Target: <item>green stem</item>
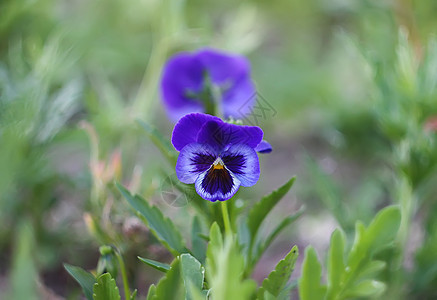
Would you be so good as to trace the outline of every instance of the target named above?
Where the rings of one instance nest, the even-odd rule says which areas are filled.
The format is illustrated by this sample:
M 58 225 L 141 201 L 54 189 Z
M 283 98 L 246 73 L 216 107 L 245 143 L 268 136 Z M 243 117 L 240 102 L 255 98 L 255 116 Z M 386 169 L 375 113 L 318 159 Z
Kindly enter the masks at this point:
M 222 118 L 222 116 L 219 107 L 222 97 L 222 90 L 212 82 L 209 74 L 205 71 L 204 78 L 204 87 L 200 94 L 196 95 L 203 103 L 205 107 L 205 113 Z
M 205 108 L 205 113 L 215 116 L 216 114 L 216 109 L 214 101 L 209 97 L 206 97 L 203 102 L 204 102 Z
M 121 272 L 122 276 L 123 285 L 124 287 L 125 299 L 128 300 L 130 299 L 130 290 L 128 281 L 127 276 L 125 265 L 123 259 L 121 255 L 117 250 L 116 253 L 116 254 Z
M 222 212 L 224 224 L 226 236 L 232 236 L 232 230 L 229 215 L 228 213 L 227 202 L 222 200 L 221 205 Z

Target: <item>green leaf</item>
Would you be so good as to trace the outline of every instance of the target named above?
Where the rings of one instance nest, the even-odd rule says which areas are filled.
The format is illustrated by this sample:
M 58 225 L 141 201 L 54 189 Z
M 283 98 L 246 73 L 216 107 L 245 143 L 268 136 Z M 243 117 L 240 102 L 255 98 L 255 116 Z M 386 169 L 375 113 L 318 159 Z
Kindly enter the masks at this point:
M 206 256 L 206 244 L 204 239 L 200 236 L 202 233 L 201 224 L 199 219 L 197 215 L 193 217 L 193 221 L 191 233 L 192 248 L 191 250 L 195 258 L 196 257 L 202 264 L 205 260 Z
M 299 295 L 301 300 L 320 300 L 324 299 L 326 292 L 326 286 L 322 286 L 320 282 L 321 280 L 321 266 L 318 260 L 316 252 L 310 245 L 305 251 L 305 256 L 302 268 L 302 274 L 298 284 L 299 288 Z
M 210 289 L 210 298 L 216 300 L 239 299 L 251 299 L 256 291 L 256 283 L 252 280 L 243 280 L 244 266 L 244 258 L 241 254 L 239 246 L 234 239 L 229 237 L 224 242 L 219 226 L 214 222 L 210 230 L 210 241 L 208 245 L 206 263 L 206 273 Z
M 361 269 L 357 278 L 357 280 L 364 279 L 368 279 L 375 276 L 378 272 L 382 271 L 386 266 L 386 262 L 377 260 L 375 260 L 368 263 Z
M 137 120 L 137 121 L 142 127 L 146 132 L 146 133 L 150 139 L 166 158 L 171 164 L 176 165 L 178 154 L 177 152 L 171 144 L 157 129 L 141 120 Z
M 248 255 L 250 240 L 251 239 L 250 234 L 246 220 L 242 219 L 238 222 L 237 231 L 237 238 L 242 250 L 245 255 Z
M 200 294 L 202 289 L 204 278 L 204 269 L 198 260 L 197 260 L 191 255 L 186 253 L 181 255 L 180 258 L 182 278 L 183 280 L 186 292 L 186 300 L 190 300 L 194 299 L 192 290 L 197 289 Z
M 289 279 L 294 269 L 298 256 L 298 250 L 297 246 L 294 246 L 287 255 L 287 256 L 278 263 L 275 268 L 263 282 L 258 292 L 258 299 L 265 299 L 266 291 L 276 299 L 280 299 L 279 296 L 281 292 L 286 286 Z M 285 297 L 281 299 L 286 299 Z
M 164 216 L 162 212 L 156 207 L 150 206 L 146 200 L 137 195 L 132 196 L 128 190 L 118 183 L 115 183 L 118 189 L 136 211 L 138 215 L 156 237 L 172 254 L 176 256 L 187 251 L 184 245 L 181 234 L 176 228 L 172 221 Z
M 384 292 L 386 288 L 385 284 L 379 281 L 373 280 L 365 280 L 360 282 L 356 285 L 349 289 L 347 291 L 344 295 L 345 298 L 358 298 L 356 297 L 365 298 L 376 297 L 381 296 Z
M 366 229 L 364 225 L 358 220 L 355 225 L 355 238 L 347 260 L 347 264 L 350 269 L 348 276 L 351 276 L 356 270 L 359 266 L 362 261 L 368 254 L 368 246 L 364 240 L 365 240 Z
M 191 299 L 194 300 L 205 300 L 209 299 L 207 297 L 209 290 L 203 290 L 199 289 L 196 287 L 190 282 L 188 282 L 188 287 L 185 288 L 190 291 Z
M 400 209 L 396 206 L 390 206 L 381 210 L 375 217 L 369 226 L 366 232 L 366 241 L 368 245 L 371 245 L 371 254 L 378 252 L 382 248 L 386 247 L 388 243 L 393 242 L 399 228 L 401 220 L 401 216 Z
M 214 222 L 211 226 L 210 230 L 209 239 L 210 244 L 208 245 L 210 246 L 212 245 L 217 248 L 222 248 L 223 246 L 223 237 L 220 228 L 217 223 Z
M 144 263 L 160 271 L 165 273 L 170 269 L 170 265 L 149 259 L 143 258 L 138 256 L 138 259 Z
M 275 300 L 279 299 L 267 291 L 263 291 L 262 295 L 259 295 L 257 299 L 270 300 Z
M 283 219 L 266 239 L 264 242 L 260 243 L 254 256 L 254 260 L 253 263 L 255 264 L 265 251 L 271 244 L 274 240 L 281 232 L 284 229 L 289 225 L 295 221 L 302 215 L 304 211 L 304 207 L 303 206 L 300 210 L 293 215 Z
M 170 269 L 166 274 L 166 276 L 161 279 L 158 283 L 156 287 L 156 291 L 152 298 L 154 300 L 172 300 L 185 299 L 185 293 L 181 276 L 180 261 L 179 256 L 173 260 Z
M 153 298 L 156 294 L 156 286 L 153 284 L 152 283 L 149 287 L 148 292 L 146 299 L 147 300 L 152 300 Z
M 341 286 L 341 280 L 345 269 L 344 256 L 345 239 L 344 235 L 342 231 L 337 228 L 333 233 L 331 237 L 329 253 L 328 260 L 328 284 L 327 299 L 334 299 L 333 295 L 335 295 L 339 293 Z
M 204 234 L 199 233 L 198 236 L 199 237 L 203 240 L 207 242 L 211 241 L 210 240 L 210 237 Z
M 291 292 L 292 290 L 297 288 L 297 280 L 293 280 L 292 282 L 287 283 L 285 287 L 283 288 L 281 292 L 277 298 L 281 299 L 285 298 L 289 299 L 291 294 Z
M 361 222 L 357 222 L 356 227 L 356 233 L 355 240 L 348 259 L 348 265 L 350 269 L 349 275 L 355 273 L 361 265 L 368 261 L 374 254 L 393 243 L 395 241 L 400 224 L 401 218 L 399 208 L 396 206 L 390 206 L 383 209 L 376 215 L 367 229 L 364 226 Z
M 219 266 L 216 265 L 216 261 L 215 257 L 218 251 L 219 252 L 223 247 L 223 237 L 219 227 L 217 223 L 214 222 L 211 226 L 210 231 L 210 235 L 209 237 L 210 239 L 207 250 L 207 261 L 209 257 L 209 262 L 206 264 L 210 267 L 210 272 L 215 273 L 219 267 Z
M 121 298 L 119 292 L 119 290 L 114 279 L 111 277 L 110 273 L 105 273 L 98 277 L 96 282 L 93 287 L 93 299 L 96 300 L 120 300 Z
M 64 267 L 67 271 L 79 284 L 82 288 L 86 298 L 89 300 L 93 300 L 93 286 L 96 282 L 96 278 L 90 273 L 86 271 L 79 267 L 73 266 L 68 264 L 64 264 Z
M 138 292 L 136 288 L 132 293 L 130 297 L 130 300 L 136 300 L 137 292 Z
M 330 290 L 327 299 L 335 299 L 335 294 L 345 297 L 372 297 L 377 296 L 383 293 L 385 289 L 385 284 L 375 280 L 375 274 L 385 267 L 385 262 L 377 261 L 372 261 L 374 254 L 391 245 L 395 242 L 401 219 L 399 208 L 395 206 L 391 206 L 383 209 L 375 216 L 367 229 L 360 221 L 356 222 L 355 239 L 347 260 L 347 265 L 344 269 L 343 274 L 333 275 L 329 274 L 328 278 L 339 276 L 342 277 L 341 288 L 337 289 L 337 294 Z M 333 240 L 331 247 L 336 247 Z
M 405 30 L 399 30 L 399 43 L 397 49 L 397 58 L 395 66 L 399 89 L 404 93 L 411 95 L 414 95 L 417 91 L 418 80 L 417 75 L 417 66 L 418 62 L 414 50 L 410 45 L 408 34 Z
M 258 202 L 253 206 L 248 215 L 248 227 L 250 231 L 252 239 L 254 239 L 259 228 L 265 218 L 268 214 L 273 208 L 285 195 L 290 189 L 295 181 L 295 177 L 293 177 L 285 184 L 278 189 L 274 191 L 270 194 L 264 197 Z

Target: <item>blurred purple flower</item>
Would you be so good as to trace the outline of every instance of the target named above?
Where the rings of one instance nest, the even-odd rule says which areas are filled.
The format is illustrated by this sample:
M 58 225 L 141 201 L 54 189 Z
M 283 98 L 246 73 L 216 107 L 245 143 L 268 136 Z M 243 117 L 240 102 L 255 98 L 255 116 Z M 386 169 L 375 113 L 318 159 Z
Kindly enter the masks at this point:
M 179 180 L 188 184 L 194 183 L 197 193 L 203 198 L 212 202 L 228 200 L 236 193 L 240 186 L 252 186 L 259 180 L 260 171 L 258 157 L 255 149 L 262 143 L 263 132 L 260 127 L 236 125 L 223 122 L 220 118 L 200 113 L 191 113 L 180 119 L 175 126 L 172 137 L 173 146 L 180 152 L 176 166 L 176 172 Z M 264 143 L 263 150 L 267 147 Z
M 221 115 L 225 118 L 234 117 L 238 117 L 236 114 L 243 105 L 252 106 L 255 99 L 255 88 L 250 76 L 250 65 L 248 60 L 244 57 L 239 55 L 231 54 L 211 49 L 204 49 L 194 53 L 185 52 L 177 54 L 170 58 L 164 68 L 161 84 L 161 95 L 169 117 L 172 121 L 176 122 L 180 118 L 188 113 L 197 112 L 204 112 L 213 115 Z

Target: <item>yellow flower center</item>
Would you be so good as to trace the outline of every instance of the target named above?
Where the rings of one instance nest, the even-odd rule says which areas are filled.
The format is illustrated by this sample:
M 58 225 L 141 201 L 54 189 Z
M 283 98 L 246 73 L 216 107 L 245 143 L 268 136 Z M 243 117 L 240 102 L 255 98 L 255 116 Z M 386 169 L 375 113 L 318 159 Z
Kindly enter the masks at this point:
M 224 169 L 224 164 L 220 157 L 219 157 L 214 161 L 213 165 L 213 169 L 215 170 L 220 169 Z

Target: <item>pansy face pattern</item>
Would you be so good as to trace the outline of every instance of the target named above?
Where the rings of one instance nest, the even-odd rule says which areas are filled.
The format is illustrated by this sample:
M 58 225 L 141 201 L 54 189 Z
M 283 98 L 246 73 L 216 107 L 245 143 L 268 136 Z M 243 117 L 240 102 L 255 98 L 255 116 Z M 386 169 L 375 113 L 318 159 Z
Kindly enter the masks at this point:
M 255 87 L 250 77 L 250 65 L 248 61 L 245 57 L 211 49 L 204 49 L 194 53 L 185 52 L 177 54 L 170 58 L 164 67 L 161 83 L 161 95 L 168 115 L 171 120 L 176 121 L 186 114 L 194 112 L 206 112 L 210 114 L 222 115 L 226 118 L 232 117 L 237 118 L 240 116 L 235 115 L 244 105 L 250 108 L 255 100 Z
M 193 113 L 182 117 L 175 126 L 172 137 L 173 146 L 180 152 L 176 166 L 176 172 L 179 180 L 188 184 L 195 184 L 196 191 L 203 198 L 210 201 L 222 201 L 230 199 L 237 191 L 240 186 L 252 186 L 258 181 L 260 173 L 259 163 L 256 151 L 259 144 L 264 151 L 269 151 L 262 140 L 263 133 L 260 127 L 235 125 L 223 122 L 220 118 L 200 113 Z

